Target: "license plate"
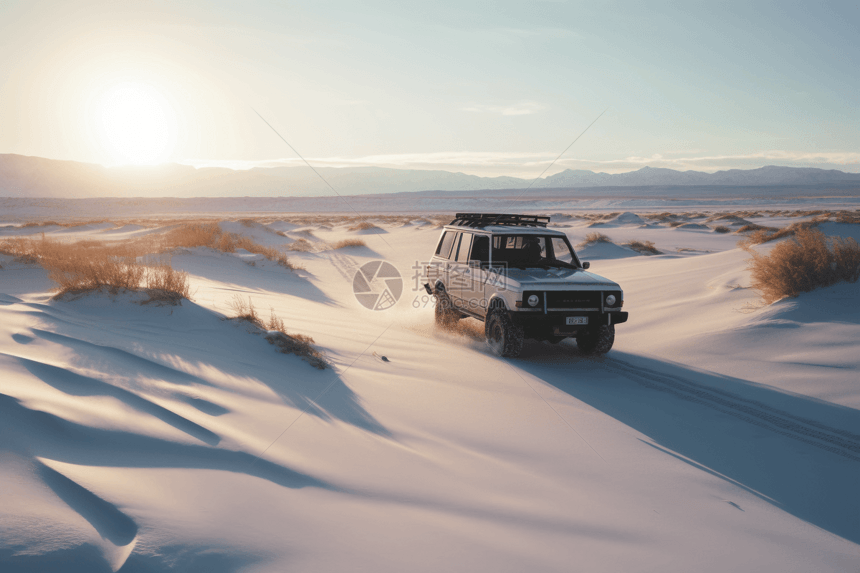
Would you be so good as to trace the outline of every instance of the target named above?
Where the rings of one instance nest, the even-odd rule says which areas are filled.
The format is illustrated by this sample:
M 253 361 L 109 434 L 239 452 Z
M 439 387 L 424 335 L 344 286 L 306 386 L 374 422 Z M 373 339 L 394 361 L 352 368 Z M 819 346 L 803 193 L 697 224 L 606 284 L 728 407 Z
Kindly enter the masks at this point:
M 566 317 L 566 325 L 588 325 L 588 317 Z

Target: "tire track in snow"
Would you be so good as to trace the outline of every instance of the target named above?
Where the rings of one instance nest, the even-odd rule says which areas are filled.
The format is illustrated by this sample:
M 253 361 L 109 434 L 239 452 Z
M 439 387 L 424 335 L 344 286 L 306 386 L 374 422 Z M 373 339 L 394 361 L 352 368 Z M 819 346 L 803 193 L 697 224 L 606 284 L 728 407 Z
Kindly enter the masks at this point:
M 860 463 L 860 436 L 849 431 L 832 427 L 821 422 L 792 414 L 756 400 L 746 398 L 721 389 L 707 387 L 681 377 L 634 365 L 620 360 L 614 359 L 606 364 L 621 375 L 649 388 L 670 393 L 681 399 L 703 405 L 785 436 L 808 444 Z

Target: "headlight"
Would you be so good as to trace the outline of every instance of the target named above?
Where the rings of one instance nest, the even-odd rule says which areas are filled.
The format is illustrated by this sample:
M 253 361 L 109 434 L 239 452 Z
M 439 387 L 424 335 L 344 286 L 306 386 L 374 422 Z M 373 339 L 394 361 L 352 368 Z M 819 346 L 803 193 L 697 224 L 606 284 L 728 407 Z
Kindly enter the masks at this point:
M 527 300 L 528 304 L 532 307 L 536 307 L 540 300 L 538 296 L 533 294 L 533 295 L 529 296 Z
M 605 300 L 607 306 L 614 306 L 616 302 L 616 297 L 613 295 L 608 295 Z

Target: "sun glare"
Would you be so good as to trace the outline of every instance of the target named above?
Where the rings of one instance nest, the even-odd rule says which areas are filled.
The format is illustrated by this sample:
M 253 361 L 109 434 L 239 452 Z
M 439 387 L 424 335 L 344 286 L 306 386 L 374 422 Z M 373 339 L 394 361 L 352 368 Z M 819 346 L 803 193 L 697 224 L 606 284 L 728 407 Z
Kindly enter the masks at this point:
M 155 88 L 148 84 L 127 82 L 113 86 L 105 91 L 100 99 L 98 110 L 102 144 L 116 163 L 151 164 L 162 162 L 168 159 L 176 144 L 176 119 L 174 110 L 165 97 Z

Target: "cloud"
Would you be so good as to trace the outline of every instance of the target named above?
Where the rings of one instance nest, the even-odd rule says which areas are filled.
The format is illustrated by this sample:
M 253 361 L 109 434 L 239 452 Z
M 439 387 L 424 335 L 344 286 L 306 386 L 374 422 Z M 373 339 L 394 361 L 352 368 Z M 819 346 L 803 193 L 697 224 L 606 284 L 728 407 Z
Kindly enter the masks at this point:
M 522 103 L 507 105 L 493 105 L 477 104 L 462 108 L 460 109 L 464 111 L 482 113 L 487 113 L 507 116 L 528 115 L 536 113 L 545 107 L 537 102 L 522 102 Z

